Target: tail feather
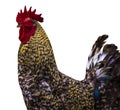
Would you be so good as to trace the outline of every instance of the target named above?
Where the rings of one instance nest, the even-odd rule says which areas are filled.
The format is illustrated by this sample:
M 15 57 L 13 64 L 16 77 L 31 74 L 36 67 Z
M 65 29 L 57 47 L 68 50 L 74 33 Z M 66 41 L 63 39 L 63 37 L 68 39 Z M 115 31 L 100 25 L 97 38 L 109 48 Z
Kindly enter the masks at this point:
M 91 68 L 96 64 L 97 60 L 103 60 L 103 58 L 107 55 L 103 54 L 101 56 L 100 51 L 104 44 L 106 39 L 108 38 L 108 35 L 102 35 L 104 36 L 100 36 L 95 43 L 92 48 L 92 50 L 88 58 L 88 62 L 87 67 L 88 69 Z
M 102 36 L 100 36 L 95 43 L 92 48 L 92 50 L 88 58 L 88 63 L 86 71 L 86 78 L 85 80 L 89 82 L 94 88 L 94 94 L 96 103 L 95 104 L 95 108 L 98 110 L 120 110 L 120 54 L 118 50 L 117 51 L 117 46 L 116 46 L 113 44 L 106 44 L 104 45 L 106 38 L 108 38 L 107 34 Z

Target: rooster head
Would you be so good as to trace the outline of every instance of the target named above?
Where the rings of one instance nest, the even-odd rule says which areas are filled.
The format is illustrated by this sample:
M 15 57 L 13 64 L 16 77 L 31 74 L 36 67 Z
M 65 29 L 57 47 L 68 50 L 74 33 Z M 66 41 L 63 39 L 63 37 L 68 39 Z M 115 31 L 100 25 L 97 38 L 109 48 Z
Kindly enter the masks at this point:
M 17 28 L 18 27 L 20 27 L 19 34 L 19 39 L 23 44 L 28 42 L 30 38 L 30 37 L 34 35 L 36 30 L 36 26 L 35 21 L 43 22 L 43 17 L 42 19 L 41 14 L 35 14 L 36 10 L 36 9 L 32 11 L 31 12 L 32 7 L 31 6 L 27 12 L 26 6 L 24 7 L 24 11 L 23 13 L 21 9 L 20 12 L 18 12 L 16 19 L 16 20 L 18 24 Z

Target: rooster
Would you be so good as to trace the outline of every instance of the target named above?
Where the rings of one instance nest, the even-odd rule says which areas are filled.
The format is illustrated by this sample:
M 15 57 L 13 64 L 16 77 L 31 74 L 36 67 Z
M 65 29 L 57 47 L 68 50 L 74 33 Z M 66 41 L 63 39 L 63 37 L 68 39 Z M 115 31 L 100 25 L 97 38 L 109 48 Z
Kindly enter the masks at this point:
M 114 44 L 105 44 L 105 40 L 109 37 L 107 35 L 99 36 L 92 48 L 92 50 L 88 58 L 88 62 L 86 70 L 86 76 L 84 80 L 80 81 L 72 78 L 60 72 L 57 67 L 54 56 L 51 44 L 44 30 L 38 22 L 43 22 L 43 17 L 41 17 L 41 14 L 36 14 L 36 10 L 31 10 L 32 6 L 28 11 L 25 5 L 24 11 L 20 10 L 17 15 L 16 20 L 20 29 L 19 32 L 19 39 L 21 42 L 20 47 L 18 53 L 18 78 L 19 82 L 27 109 L 28 110 L 120 110 L 120 54 L 117 48 Z

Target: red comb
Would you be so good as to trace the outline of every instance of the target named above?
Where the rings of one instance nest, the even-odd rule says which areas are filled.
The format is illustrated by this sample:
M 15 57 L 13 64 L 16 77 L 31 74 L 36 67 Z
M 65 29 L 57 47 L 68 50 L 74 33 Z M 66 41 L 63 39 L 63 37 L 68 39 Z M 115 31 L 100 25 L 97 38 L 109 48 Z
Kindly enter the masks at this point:
M 36 10 L 35 8 L 32 12 L 31 10 L 32 8 L 31 6 L 27 12 L 26 6 L 24 7 L 24 11 L 23 13 L 21 9 L 20 12 L 18 12 L 16 19 L 16 20 L 18 23 L 19 24 L 23 22 L 25 22 L 23 21 L 27 18 L 31 18 L 40 22 L 43 22 L 43 17 L 41 17 L 41 14 L 35 14 Z

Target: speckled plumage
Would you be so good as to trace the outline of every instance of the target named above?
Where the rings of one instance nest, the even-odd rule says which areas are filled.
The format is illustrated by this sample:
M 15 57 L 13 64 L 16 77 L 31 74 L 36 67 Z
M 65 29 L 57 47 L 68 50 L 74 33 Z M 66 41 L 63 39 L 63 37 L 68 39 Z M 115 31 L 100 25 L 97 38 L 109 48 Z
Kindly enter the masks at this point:
M 56 64 L 54 57 L 53 51 L 49 40 L 45 32 L 39 23 L 35 20 L 33 20 L 34 22 L 34 26 L 36 26 L 36 30 L 34 35 L 30 37 L 29 41 L 25 43 L 21 43 L 18 54 L 18 76 L 19 82 L 25 102 L 27 109 L 28 110 L 120 110 L 120 58 L 120 54 L 117 48 L 114 44 L 108 44 L 104 45 L 105 41 L 105 40 L 108 36 L 106 35 L 100 36 L 97 40 L 93 46 L 91 53 L 88 58 L 88 62 L 86 72 L 86 76 L 84 80 L 80 81 L 74 79 L 67 76 L 59 71 Z
M 82 109 L 89 110 L 93 110 L 94 106 L 93 89 L 89 84 L 83 81 L 78 81 L 71 78 L 59 72 L 56 65 L 52 49 L 49 40 L 41 26 L 37 23 L 37 30 L 35 35 L 31 37 L 30 41 L 29 42 L 25 44 L 21 44 L 18 56 L 19 81 L 23 94 L 26 105 L 28 110 L 78 110 L 84 110 Z

